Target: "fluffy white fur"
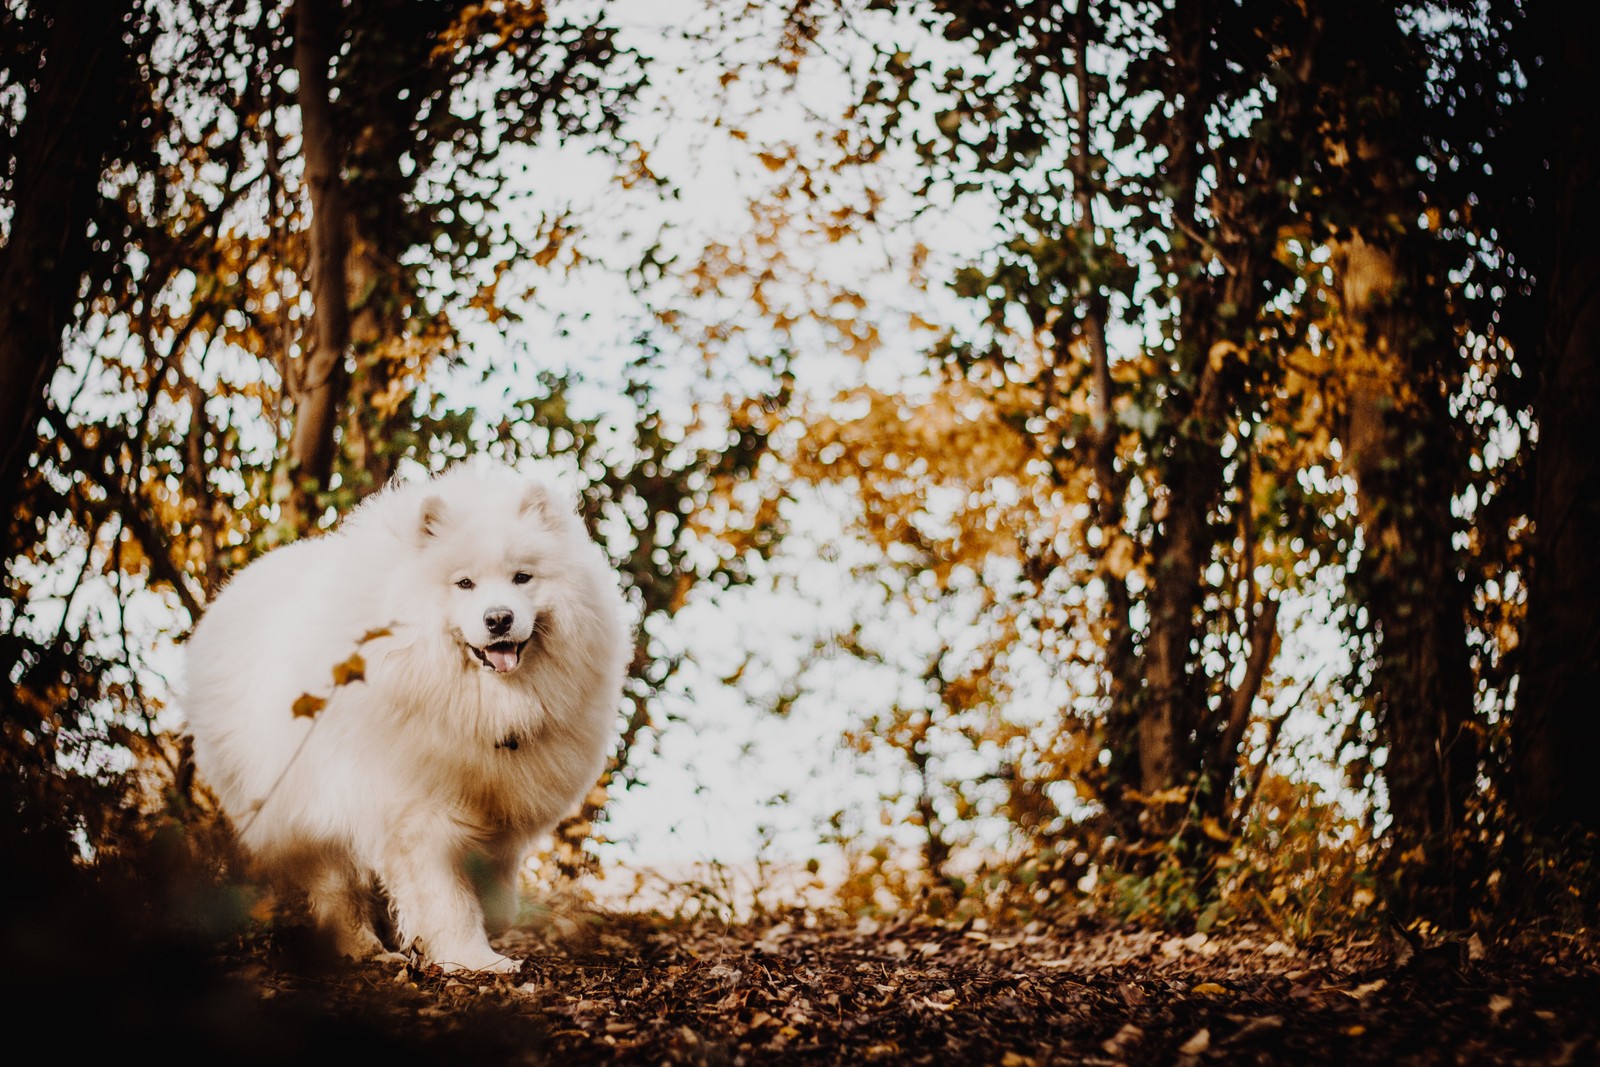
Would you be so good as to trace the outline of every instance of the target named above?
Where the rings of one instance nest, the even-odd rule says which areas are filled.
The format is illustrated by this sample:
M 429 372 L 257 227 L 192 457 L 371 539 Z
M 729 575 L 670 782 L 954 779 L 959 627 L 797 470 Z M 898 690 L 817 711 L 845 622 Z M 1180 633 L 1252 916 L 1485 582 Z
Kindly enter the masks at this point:
M 446 969 L 511 971 L 519 965 L 489 945 L 515 918 L 520 865 L 538 842 L 596 783 L 613 737 L 630 640 L 615 575 L 576 515 L 545 486 L 503 470 L 459 466 L 424 482 L 391 485 L 356 510 L 337 531 L 272 551 L 237 574 L 211 605 L 188 643 L 185 706 L 200 775 L 215 789 L 244 846 L 268 877 L 305 889 L 314 918 L 343 954 L 360 959 L 385 952 L 369 908 L 374 888 L 386 897 L 400 947 Z M 334 686 L 334 668 L 359 652 L 365 679 Z M 316 717 L 296 717 L 291 711 L 303 693 L 328 699 Z

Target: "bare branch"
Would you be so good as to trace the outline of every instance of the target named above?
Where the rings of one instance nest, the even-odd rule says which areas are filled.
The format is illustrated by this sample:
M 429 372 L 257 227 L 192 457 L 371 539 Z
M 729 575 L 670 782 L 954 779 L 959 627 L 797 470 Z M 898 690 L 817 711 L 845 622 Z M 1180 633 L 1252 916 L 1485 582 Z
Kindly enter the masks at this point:
M 78 463 L 75 468 L 92 479 L 108 496 L 109 509 L 118 513 L 128 531 L 138 539 L 150 564 L 153 576 L 171 586 L 180 599 L 192 619 L 198 619 L 203 611 L 203 603 L 189 586 L 187 578 L 172 557 L 170 545 L 165 535 L 148 517 L 144 502 L 136 498 L 115 478 L 109 476 L 102 463 Z M 78 456 L 103 456 L 101 450 L 90 447 L 60 413 L 48 408 L 43 416 L 51 429 Z

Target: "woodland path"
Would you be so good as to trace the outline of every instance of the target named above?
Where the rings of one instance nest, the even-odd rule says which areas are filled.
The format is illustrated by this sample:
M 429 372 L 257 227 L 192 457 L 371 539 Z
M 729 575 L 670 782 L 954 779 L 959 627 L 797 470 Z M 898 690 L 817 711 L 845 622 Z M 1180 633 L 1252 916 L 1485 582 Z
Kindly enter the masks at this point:
M 1550 1064 L 1600 1064 L 1600 966 L 1594 937 L 1518 935 L 1487 942 L 1477 936 L 1415 947 L 1400 936 L 1293 947 L 1251 931 L 1181 937 L 1081 920 L 1074 929 L 1004 931 L 917 923 L 824 926 L 802 912 L 743 925 L 672 922 L 631 914 L 584 913 L 512 933 L 498 946 L 528 959 L 519 974 L 493 979 L 453 977 L 399 964 L 328 967 L 297 950 L 293 935 L 239 944 L 202 1004 L 189 1007 L 189 1048 L 246 1063 L 313 1063 L 360 1053 L 370 1062 L 561 1064 L 991 1064 L 1006 1067 L 1051 1064 Z

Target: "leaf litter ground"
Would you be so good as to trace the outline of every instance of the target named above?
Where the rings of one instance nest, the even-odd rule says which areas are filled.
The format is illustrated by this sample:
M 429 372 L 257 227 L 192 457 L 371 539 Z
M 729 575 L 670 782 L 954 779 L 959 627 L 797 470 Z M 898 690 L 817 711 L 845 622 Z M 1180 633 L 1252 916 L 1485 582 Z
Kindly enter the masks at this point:
M 240 945 L 226 975 L 250 1000 L 244 1031 L 261 1035 L 234 1055 L 283 1062 L 345 1042 L 417 1063 L 634 1064 L 993 1064 L 1011 1067 L 1045 1064 L 1600 1064 L 1600 967 L 1592 935 L 1452 940 L 1416 947 L 1399 937 L 1295 947 L 1249 931 L 1183 938 L 1083 919 L 1070 929 L 1001 930 L 915 922 L 830 924 L 801 911 L 740 925 L 588 911 L 512 932 L 498 947 L 527 959 L 519 974 L 495 978 L 452 976 L 399 963 L 329 967 L 296 948 L 296 938 L 280 934 Z

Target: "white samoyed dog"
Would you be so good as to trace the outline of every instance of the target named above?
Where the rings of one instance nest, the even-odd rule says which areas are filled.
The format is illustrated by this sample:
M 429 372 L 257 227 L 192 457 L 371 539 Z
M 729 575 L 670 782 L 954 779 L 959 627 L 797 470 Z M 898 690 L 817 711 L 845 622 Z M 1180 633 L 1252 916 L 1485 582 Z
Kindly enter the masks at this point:
M 503 469 L 459 465 L 426 481 L 392 484 L 356 509 L 335 532 L 272 550 L 232 578 L 208 609 L 187 644 L 184 701 L 198 771 L 214 790 L 259 873 L 305 892 L 314 921 L 343 955 L 360 960 L 388 953 L 378 929 L 391 924 L 399 948 L 447 970 L 510 972 L 520 965 L 489 944 L 515 920 L 520 867 L 532 849 L 595 786 L 612 743 L 632 642 L 615 573 L 571 507 L 550 486 Z M 374 924 L 373 900 L 387 900 L 390 924 Z

